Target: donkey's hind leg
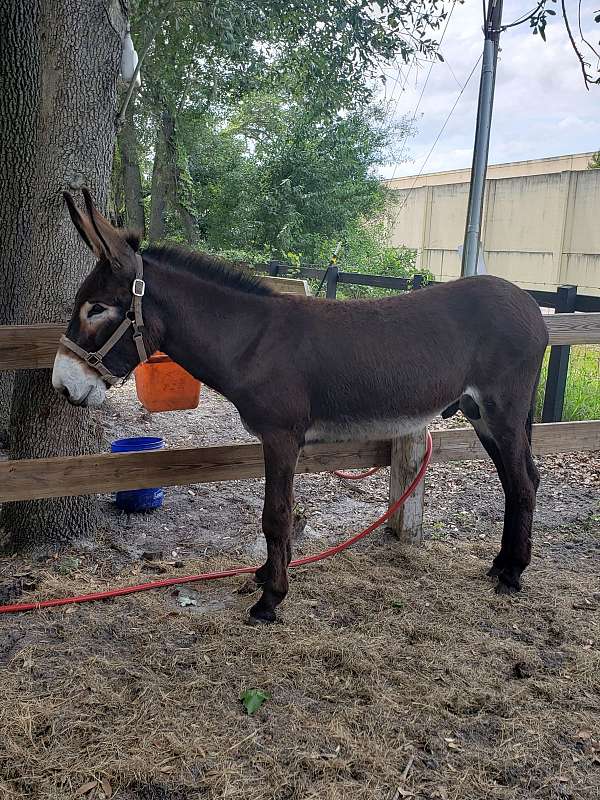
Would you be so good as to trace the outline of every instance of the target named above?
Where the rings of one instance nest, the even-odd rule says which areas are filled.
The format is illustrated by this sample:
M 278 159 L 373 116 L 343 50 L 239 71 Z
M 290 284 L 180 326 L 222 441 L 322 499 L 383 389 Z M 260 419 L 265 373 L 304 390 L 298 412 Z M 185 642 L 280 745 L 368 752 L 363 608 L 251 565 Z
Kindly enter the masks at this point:
M 508 488 L 504 466 L 499 449 L 484 423 L 479 423 L 471 420 L 476 433 L 482 445 L 493 462 L 496 468 L 505 496 L 506 497 L 508 492 Z M 505 506 L 503 532 L 501 549 L 493 560 L 491 567 L 486 574 L 491 577 L 498 576 L 507 561 L 504 545 L 510 538 L 509 530 L 512 523 L 511 516 L 511 509 L 507 503 Z
M 499 582 L 498 591 L 518 591 L 521 587 L 521 574 L 529 564 L 531 559 L 531 535 L 536 494 L 539 483 L 539 477 L 532 456 L 527 434 L 525 419 L 495 416 L 493 413 L 486 416 L 485 421 L 497 450 L 494 461 L 499 458 L 503 468 L 503 473 L 499 470 L 505 493 L 505 507 L 504 526 L 501 550 L 495 560 L 491 572 L 498 575 Z
M 263 592 L 257 603 L 250 610 L 250 619 L 254 622 L 274 622 L 276 618 L 275 609 L 284 599 L 288 590 L 287 568 L 291 558 L 291 541 L 294 473 L 299 452 L 299 445 L 290 434 L 282 432 L 277 435 L 263 436 L 263 444 L 265 464 L 265 499 L 262 520 L 263 530 L 267 544 L 267 562 L 258 572 L 257 577 L 263 584 Z

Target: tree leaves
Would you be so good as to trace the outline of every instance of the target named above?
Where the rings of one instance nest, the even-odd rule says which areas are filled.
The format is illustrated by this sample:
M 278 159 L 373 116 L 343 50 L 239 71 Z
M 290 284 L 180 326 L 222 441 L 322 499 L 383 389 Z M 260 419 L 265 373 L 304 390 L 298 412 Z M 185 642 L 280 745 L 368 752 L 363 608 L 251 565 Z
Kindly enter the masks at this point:
M 279 0 L 222 0 L 208 5 L 201 0 L 169 4 L 167 0 L 137 0 L 131 27 L 137 50 L 145 50 L 151 33 L 156 36 L 145 60 L 143 86 L 136 100 L 135 127 L 139 137 L 142 174 L 148 185 L 154 158 L 153 207 L 166 224 L 160 226 L 161 236 L 200 242 L 211 250 L 241 249 L 280 255 L 291 250 L 312 259 L 324 237 L 338 236 L 348 223 L 382 210 L 382 192 L 371 170 L 381 161 L 387 141 L 371 101 L 382 65 L 420 53 L 431 58 L 438 48 L 431 34 L 446 17 L 446 0 L 382 0 L 377 4 L 339 0 L 299 0 L 283 6 Z M 165 112 L 173 121 L 178 170 L 175 190 L 166 198 L 159 198 L 161 168 L 160 125 Z M 187 210 L 197 234 L 191 239 L 180 209 Z M 155 34 L 156 20 L 164 20 Z
M 241 694 L 240 699 L 248 715 L 254 714 L 262 705 L 267 700 L 271 697 L 259 689 L 251 688 L 246 690 Z

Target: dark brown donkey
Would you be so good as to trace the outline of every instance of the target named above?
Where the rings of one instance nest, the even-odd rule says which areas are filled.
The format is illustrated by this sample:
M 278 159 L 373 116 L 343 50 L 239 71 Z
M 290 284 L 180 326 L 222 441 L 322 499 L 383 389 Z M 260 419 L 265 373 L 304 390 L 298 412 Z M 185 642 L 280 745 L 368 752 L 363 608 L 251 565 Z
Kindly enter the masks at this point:
M 237 408 L 245 426 L 263 442 L 266 478 L 262 522 L 269 558 L 255 575 L 264 592 L 249 614 L 256 621 L 274 621 L 275 609 L 288 593 L 287 569 L 291 554 L 293 479 L 299 452 L 307 441 L 394 437 L 423 426 L 443 411 L 447 417 L 460 408 L 469 418 L 498 471 L 506 497 L 502 543 L 489 574 L 498 577 L 500 590 L 519 590 L 521 574 L 530 562 L 532 520 L 539 477 L 530 452 L 531 406 L 548 337 L 540 310 L 526 293 L 507 281 L 489 275 L 463 279 L 408 294 L 379 300 L 339 302 L 279 294 L 260 282 L 208 256 L 166 247 L 152 247 L 139 256 L 136 236 L 116 230 L 95 208 L 86 192 L 87 215 L 80 214 L 69 194 L 65 197 L 74 224 L 99 261 L 79 289 L 66 337 L 57 354 L 53 375 L 53 386 L 76 405 L 100 405 L 112 378 L 129 374 L 146 352 L 163 351 L 197 378 L 229 399 Z

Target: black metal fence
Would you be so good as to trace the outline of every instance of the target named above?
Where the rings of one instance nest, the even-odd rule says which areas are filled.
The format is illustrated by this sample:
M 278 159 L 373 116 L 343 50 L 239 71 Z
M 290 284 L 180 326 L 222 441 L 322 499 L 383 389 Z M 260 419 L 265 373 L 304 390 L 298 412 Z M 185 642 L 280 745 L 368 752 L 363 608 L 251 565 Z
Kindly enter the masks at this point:
M 398 291 L 410 291 L 420 289 L 426 284 L 424 276 L 417 274 L 409 278 L 401 278 L 340 271 L 336 264 L 325 268 L 302 266 L 298 267 L 279 261 L 271 261 L 266 265 L 269 276 L 286 276 L 292 273 L 294 277 L 320 280 L 326 288 L 326 298 L 336 299 L 338 284 L 344 284 L 382 288 Z M 542 422 L 558 422 L 562 420 L 570 354 L 570 345 L 552 346 L 550 352 L 542 413 Z M 579 294 L 575 285 L 562 285 L 557 288 L 556 292 L 527 290 L 541 307 L 554 309 L 555 313 L 592 312 L 600 312 L 600 297 Z
M 400 278 L 389 276 L 340 271 L 337 265 L 330 265 L 326 268 L 302 266 L 298 267 L 279 261 L 271 261 L 266 265 L 268 274 L 275 277 L 280 276 L 286 276 L 292 273 L 294 277 L 312 279 L 322 281 L 326 288 L 326 297 L 334 300 L 337 296 L 337 288 L 339 284 L 345 284 L 389 289 L 397 291 L 408 291 L 422 288 L 425 284 L 425 279 L 423 275 L 417 274 L 410 278 Z

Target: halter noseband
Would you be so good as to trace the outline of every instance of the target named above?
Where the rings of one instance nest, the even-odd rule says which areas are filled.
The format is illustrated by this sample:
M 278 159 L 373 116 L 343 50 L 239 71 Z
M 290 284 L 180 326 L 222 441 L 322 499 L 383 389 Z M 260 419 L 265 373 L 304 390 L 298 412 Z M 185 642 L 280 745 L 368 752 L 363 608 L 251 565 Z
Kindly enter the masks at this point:
M 88 352 L 66 336 L 61 336 L 60 343 L 69 349 L 100 374 L 104 381 L 111 385 L 118 383 L 121 378 L 112 374 L 103 362 L 104 358 L 123 336 L 130 326 L 133 330 L 133 337 L 137 350 L 140 364 L 145 362 L 148 358 L 143 339 L 143 331 L 144 325 L 142 313 L 142 298 L 145 293 L 145 282 L 143 278 L 143 261 L 141 256 L 136 252 L 136 275 L 132 285 L 132 301 L 129 310 L 124 319 L 102 347 L 95 352 Z

